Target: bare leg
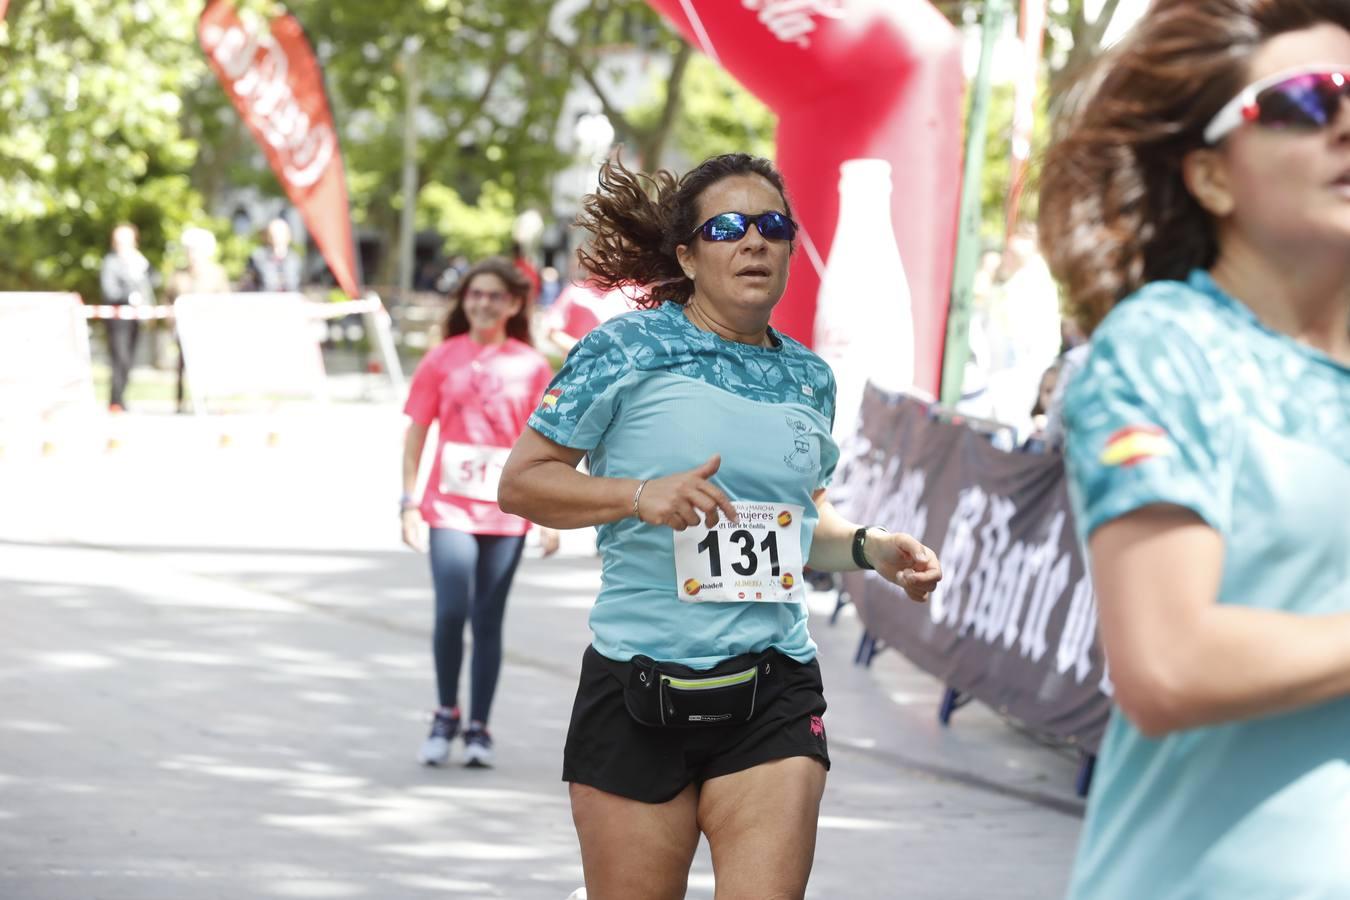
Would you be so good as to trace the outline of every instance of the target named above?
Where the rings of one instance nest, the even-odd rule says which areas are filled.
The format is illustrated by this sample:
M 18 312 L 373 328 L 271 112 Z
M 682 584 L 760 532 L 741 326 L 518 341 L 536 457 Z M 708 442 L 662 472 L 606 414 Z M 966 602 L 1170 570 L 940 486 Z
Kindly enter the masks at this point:
M 699 841 L 697 788 L 691 785 L 667 803 L 651 804 L 626 798 L 575 782 L 569 786 L 573 817 L 580 843 L 588 900 L 683 900 L 687 887 L 688 873 Z
M 792 757 L 759 765 L 746 770 L 710 779 L 703 784 L 698 803 L 698 824 L 709 839 L 716 880 L 716 900 L 803 900 L 813 861 L 819 808 L 827 773 L 820 761 L 809 757 Z

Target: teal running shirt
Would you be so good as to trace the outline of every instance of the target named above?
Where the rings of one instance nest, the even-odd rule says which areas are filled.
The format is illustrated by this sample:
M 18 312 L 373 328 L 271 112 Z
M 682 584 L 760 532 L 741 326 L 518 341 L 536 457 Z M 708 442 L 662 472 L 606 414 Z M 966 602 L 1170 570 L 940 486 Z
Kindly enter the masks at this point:
M 1206 272 L 1195 271 L 1186 282 L 1151 283 L 1115 308 L 1093 336 L 1090 360 L 1066 392 L 1067 454 L 1071 494 L 1082 539 L 1102 524 L 1150 504 L 1171 504 L 1192 510 L 1223 536 L 1224 558 L 1219 602 L 1310 615 L 1350 611 L 1350 370 L 1323 354 L 1265 327 L 1248 308 L 1225 294 Z M 1350 897 L 1350 699 L 1342 698 L 1291 712 L 1147 738 L 1116 710 L 1104 738 L 1070 890 L 1073 900 L 1327 900 Z
M 808 632 L 800 562 L 807 559 L 818 515 L 811 496 L 831 478 L 839 455 L 831 436 L 836 384 L 828 365 L 802 345 L 770 329 L 775 346 L 766 348 L 732 342 L 692 326 L 677 303 L 621 315 L 592 330 L 574 347 L 527 425 L 556 443 L 587 451 L 591 475 L 648 480 L 692 469 L 720 453 L 721 467 L 711 480 L 733 501 L 745 504 L 745 530 L 724 523 L 712 532 L 702 526 L 680 533 L 630 517 L 598 527 L 603 583 L 589 619 L 596 650 L 610 659 L 625 661 L 639 654 L 703 669 L 731 656 L 773 648 L 803 663 L 814 658 L 816 647 Z M 686 543 L 677 569 L 676 540 Z M 730 597 L 729 602 L 706 602 L 712 596 Z

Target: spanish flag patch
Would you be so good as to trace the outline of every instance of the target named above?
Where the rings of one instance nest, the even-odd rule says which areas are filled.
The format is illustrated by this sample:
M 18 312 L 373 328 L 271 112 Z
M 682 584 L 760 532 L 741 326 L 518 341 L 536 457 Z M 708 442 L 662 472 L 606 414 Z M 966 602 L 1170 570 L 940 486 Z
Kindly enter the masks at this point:
M 1117 431 L 1107 440 L 1099 457 L 1099 462 L 1107 466 L 1119 466 L 1128 467 L 1151 458 L 1170 456 L 1174 453 L 1174 446 L 1166 432 L 1159 427 L 1148 425 L 1127 426 Z
M 542 399 L 542 406 L 551 408 L 556 405 L 563 392 L 561 388 L 556 388 L 546 392 Z

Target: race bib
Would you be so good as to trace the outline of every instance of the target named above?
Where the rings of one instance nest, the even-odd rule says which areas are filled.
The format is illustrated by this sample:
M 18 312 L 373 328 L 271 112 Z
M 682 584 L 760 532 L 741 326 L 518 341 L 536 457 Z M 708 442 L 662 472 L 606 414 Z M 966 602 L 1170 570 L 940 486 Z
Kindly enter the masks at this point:
M 673 533 L 677 595 L 687 602 L 803 602 L 805 598 L 802 575 L 803 566 L 800 537 L 803 509 L 800 505 L 751 502 L 734 502 L 739 520 L 735 525 L 723 519 L 710 529 L 701 525 Z
M 488 447 L 447 442 L 442 446 L 441 455 L 440 489 L 442 493 L 483 501 L 496 502 L 498 487 L 502 470 L 510 452 L 510 448 Z

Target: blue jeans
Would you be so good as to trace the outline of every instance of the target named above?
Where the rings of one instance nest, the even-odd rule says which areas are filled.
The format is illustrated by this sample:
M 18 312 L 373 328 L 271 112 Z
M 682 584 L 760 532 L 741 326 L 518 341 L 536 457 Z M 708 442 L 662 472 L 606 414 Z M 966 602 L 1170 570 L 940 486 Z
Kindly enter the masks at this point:
M 470 721 L 487 722 L 502 662 L 502 628 L 507 597 L 524 546 L 524 536 L 475 535 L 447 528 L 431 528 L 429 546 L 436 610 L 433 644 L 439 702 L 442 707 L 457 707 L 460 675 L 464 653 L 463 632 L 466 619 L 472 625 L 472 644 Z

